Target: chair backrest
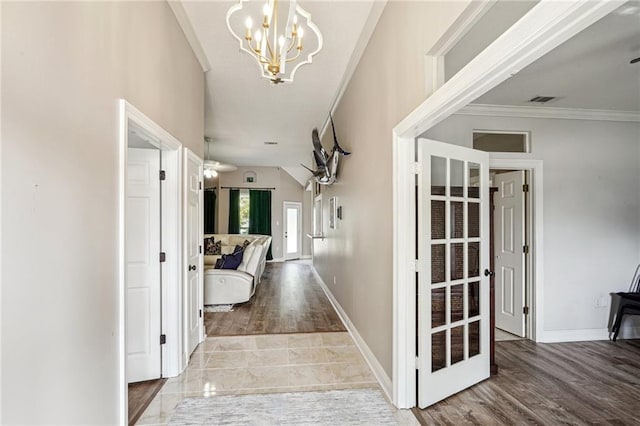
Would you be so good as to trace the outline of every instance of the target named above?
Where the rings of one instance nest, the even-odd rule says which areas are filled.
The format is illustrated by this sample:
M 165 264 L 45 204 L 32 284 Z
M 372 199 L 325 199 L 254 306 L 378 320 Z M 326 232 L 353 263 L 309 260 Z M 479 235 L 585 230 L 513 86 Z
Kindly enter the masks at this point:
M 633 277 L 631 283 L 629 290 L 630 293 L 640 293 L 640 264 L 639 264 L 636 269 Z

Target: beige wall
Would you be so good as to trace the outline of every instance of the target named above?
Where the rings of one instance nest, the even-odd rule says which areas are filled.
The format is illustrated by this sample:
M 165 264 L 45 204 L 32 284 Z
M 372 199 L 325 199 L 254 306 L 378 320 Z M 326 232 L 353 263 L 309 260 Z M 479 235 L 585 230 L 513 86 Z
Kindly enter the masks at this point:
M 219 183 L 220 187 L 218 191 L 219 196 L 217 201 L 218 209 L 218 225 L 219 233 L 227 233 L 229 216 L 229 190 L 223 187 L 260 188 L 275 188 L 272 192 L 272 253 L 275 260 L 283 257 L 283 201 L 303 202 L 304 188 L 283 169 L 275 167 L 240 167 L 235 172 L 219 173 Z M 256 183 L 243 183 L 244 174 L 249 171 L 254 171 L 257 176 Z M 303 219 L 305 213 L 303 204 Z
M 16 3 L 2 2 L 2 264 L 2 424 L 118 424 L 118 355 L 117 219 L 118 209 L 118 98 L 125 98 L 201 157 L 203 153 L 204 81 L 202 70 L 166 2 L 120 2 Z
M 392 196 L 392 128 L 425 99 L 425 83 L 424 55 L 468 3 L 462 2 L 391 2 L 387 4 L 349 85 L 334 114 L 340 144 L 353 154 L 341 160 L 339 182 L 323 189 L 323 229 L 328 239 L 314 241 L 314 265 L 390 378 L 392 369 Z M 328 224 L 328 211 L 329 197 L 338 196 L 338 205 L 343 205 L 343 219 L 336 230 L 330 230 Z M 326 148 L 331 147 L 331 131 L 322 139 Z

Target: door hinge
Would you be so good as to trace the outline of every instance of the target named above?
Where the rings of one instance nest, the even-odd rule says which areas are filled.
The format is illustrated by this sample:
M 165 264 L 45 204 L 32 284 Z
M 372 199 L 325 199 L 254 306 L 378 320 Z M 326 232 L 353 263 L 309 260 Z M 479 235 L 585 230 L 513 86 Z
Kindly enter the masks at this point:
M 523 191 L 524 193 L 528 193 L 529 191 L 529 184 L 523 184 Z
M 202 315 L 203 313 L 201 308 L 199 311 L 199 317 L 202 318 Z
M 160 343 L 161 345 L 166 344 L 166 336 L 165 334 L 161 334 L 160 337 Z
M 199 253 L 202 254 L 202 245 L 200 245 L 199 248 Z
M 529 254 L 529 247 L 528 245 L 524 245 L 523 248 L 523 253 L 525 254 Z
M 165 170 L 160 170 L 159 173 L 159 180 L 162 181 L 166 180 L 166 174 Z
M 415 360 L 415 369 L 418 370 L 420 369 L 420 361 L 419 357 L 416 357 Z
M 164 252 L 160 252 L 159 256 L 159 260 L 161 263 L 166 261 L 166 253 Z
M 416 259 L 413 261 L 413 265 L 412 265 L 415 272 L 420 272 L 420 263 L 418 259 Z
M 202 190 L 202 181 L 200 181 L 199 184 L 199 189 Z
M 420 162 L 414 162 L 412 166 L 412 172 L 419 175 L 421 173 L 422 165 Z
M 523 313 L 524 315 L 528 315 L 529 313 L 529 308 L 528 306 L 524 306 L 523 309 Z

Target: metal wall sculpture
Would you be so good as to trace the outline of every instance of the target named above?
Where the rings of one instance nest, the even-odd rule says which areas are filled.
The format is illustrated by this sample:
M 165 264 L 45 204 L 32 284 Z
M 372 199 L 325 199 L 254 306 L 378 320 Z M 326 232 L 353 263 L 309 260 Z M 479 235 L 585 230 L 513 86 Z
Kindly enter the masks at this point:
M 316 164 L 316 170 L 312 170 L 304 165 L 302 165 L 305 169 L 309 170 L 313 175 L 317 183 L 324 185 L 332 185 L 336 180 L 339 160 L 341 155 L 347 156 L 351 154 L 340 147 L 338 142 L 332 117 L 330 116 L 333 133 L 334 143 L 331 154 L 328 154 L 323 147 L 320 140 L 317 128 L 314 128 L 312 132 L 312 140 L 314 148 L 313 154 Z

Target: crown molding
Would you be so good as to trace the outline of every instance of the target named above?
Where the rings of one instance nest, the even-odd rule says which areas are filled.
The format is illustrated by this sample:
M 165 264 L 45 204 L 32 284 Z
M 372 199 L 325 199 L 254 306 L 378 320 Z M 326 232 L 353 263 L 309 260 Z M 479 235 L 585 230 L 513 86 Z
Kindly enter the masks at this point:
M 211 69 L 211 65 L 197 36 L 189 18 L 188 17 L 181 0 L 175 0 L 173 1 L 168 1 L 168 3 L 175 16 L 177 21 L 202 68 L 205 73 Z
M 455 113 L 457 115 L 495 116 L 507 117 L 530 118 L 561 119 L 588 120 L 626 122 L 640 122 L 640 112 L 626 111 L 604 110 L 572 108 L 564 108 L 540 106 L 521 106 L 478 104 L 470 104 Z

